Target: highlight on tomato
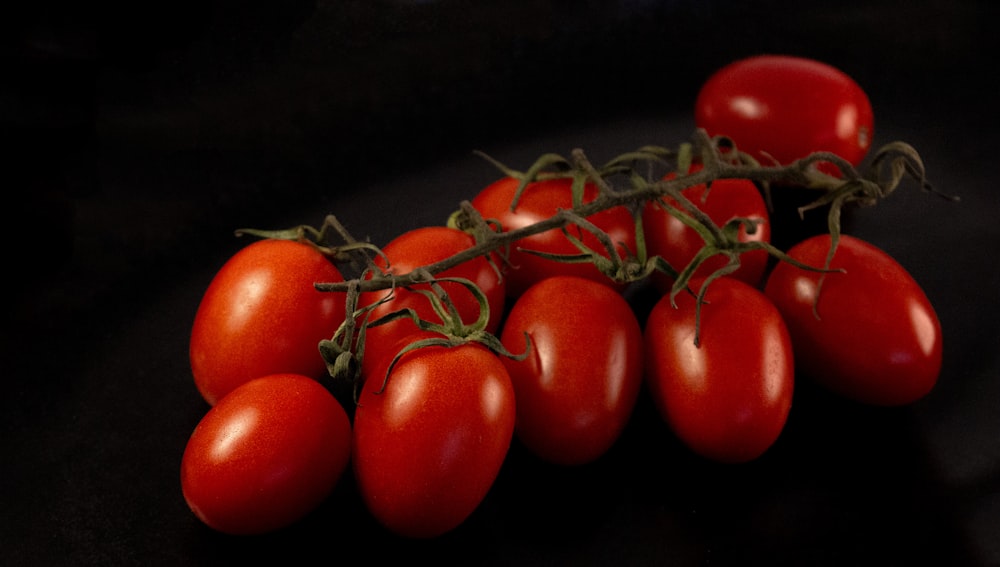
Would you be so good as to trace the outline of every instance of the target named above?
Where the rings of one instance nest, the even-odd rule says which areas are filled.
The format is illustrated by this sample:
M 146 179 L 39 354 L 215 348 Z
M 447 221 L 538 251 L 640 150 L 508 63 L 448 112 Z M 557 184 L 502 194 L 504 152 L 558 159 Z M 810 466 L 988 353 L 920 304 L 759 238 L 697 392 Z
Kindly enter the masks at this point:
M 573 208 L 572 182 L 570 178 L 543 179 L 529 183 L 515 204 L 515 196 L 521 180 L 513 177 L 504 177 L 482 189 L 470 203 L 486 219 L 498 222 L 504 231 L 516 230 L 547 219 L 562 209 Z M 548 259 L 522 250 L 564 255 L 578 255 L 580 251 L 559 228 L 523 238 L 511 246 L 506 273 L 508 295 L 514 297 L 520 295 L 532 284 L 554 275 L 575 275 L 614 286 L 612 280 L 602 273 L 591 262 L 571 263 Z M 618 254 L 624 257 L 635 248 L 635 228 L 631 213 L 625 207 L 616 207 L 591 215 L 587 220 L 606 233 L 614 244 Z M 572 226 L 567 229 L 588 248 L 608 258 L 605 248 L 594 234 L 579 227 Z M 588 203 L 598 196 L 598 187 L 589 181 L 584 187 L 582 203 Z
M 501 359 L 509 372 L 515 391 L 517 421 L 515 430 L 518 438 L 529 450 L 546 461 L 566 465 L 586 464 L 604 455 L 620 436 L 630 418 L 642 385 L 642 330 L 631 307 L 621 294 L 606 285 L 576 276 L 553 276 L 531 286 L 514 303 L 504 324 L 500 340 L 510 352 L 521 352 L 525 347 L 525 334 L 530 340 L 528 356 L 522 360 L 505 357 Z
M 739 242 L 770 242 L 771 230 L 768 208 L 760 191 L 752 181 L 744 179 L 720 179 L 711 183 L 710 187 L 704 184 L 689 187 L 681 191 L 682 195 L 705 214 L 719 228 L 734 219 L 741 218 L 753 223 L 755 228 L 750 231 L 745 223 L 738 228 L 737 238 Z M 679 272 L 694 259 L 706 244 L 705 239 L 693 228 L 684 223 L 657 200 L 650 200 L 644 205 L 642 221 L 648 256 L 660 256 Z M 754 286 L 762 284 L 769 257 L 767 250 L 757 249 L 740 253 L 740 268 L 728 275 Z M 695 277 L 706 277 L 722 268 L 730 261 L 725 255 L 716 255 L 706 260 L 694 274 Z M 655 272 L 651 280 L 661 292 L 669 292 L 674 282 L 666 273 Z M 681 205 L 671 197 L 664 197 L 664 203 L 683 212 Z M 695 163 L 688 173 L 698 172 L 703 166 Z M 676 179 L 676 173 L 669 173 L 664 179 Z
M 347 414 L 339 402 L 321 383 L 310 377 L 292 374 L 280 374 L 257 378 L 239 386 L 214 405 L 199 422 L 186 444 L 181 465 L 181 488 L 186 502 L 200 520 L 217 531 L 235 535 L 261 534 L 284 528 L 305 517 L 328 497 L 348 466 L 351 442 L 351 427 Z
M 379 368 L 364 381 L 354 415 L 353 467 L 358 491 L 367 510 L 384 528 L 407 538 L 430 538 L 448 533 L 463 523 L 479 506 L 494 483 L 511 444 L 515 421 L 515 398 L 509 375 L 499 357 L 480 343 L 424 346 L 403 353 L 393 365 L 394 356 L 413 340 L 442 339 L 441 334 L 427 333 L 405 338 L 396 345 L 379 349 L 385 353 Z
M 710 282 L 699 315 L 695 294 L 683 292 L 676 295 L 676 308 L 671 303 L 671 294 L 664 295 L 652 308 L 644 328 L 644 344 L 647 385 L 660 414 L 681 441 L 699 455 L 722 463 L 744 463 L 758 458 L 776 442 L 785 426 L 791 405 L 794 386 L 794 360 L 790 336 L 779 311 L 761 291 L 733 278 L 722 277 Z M 702 281 L 692 281 L 691 290 L 700 290 Z
M 221 268 L 210 283 L 198 306 L 190 337 L 189 356 L 195 384 L 206 401 L 212 406 L 238 386 L 255 378 L 275 373 L 293 373 L 318 378 L 326 373 L 326 365 L 318 349 L 319 342 L 332 336 L 345 318 L 344 295 L 315 290 L 314 283 L 342 282 L 344 278 L 334 264 L 312 244 L 290 240 L 266 239 L 256 241 L 238 251 Z
M 748 153 L 766 166 L 773 163 L 786 164 L 815 152 L 832 152 L 856 166 L 860 164 L 870 149 L 874 134 L 873 112 L 869 98 L 860 85 L 846 73 L 826 63 L 803 57 L 779 54 L 762 54 L 735 61 L 715 71 L 702 86 L 696 98 L 694 110 L 696 125 L 712 136 L 722 135 L 731 138 L 739 149 Z
M 832 391 L 859 402 L 885 406 L 909 405 L 927 395 L 937 382 L 942 362 L 942 329 L 936 313 L 925 293 L 905 268 L 883 250 L 857 237 L 841 235 L 829 268 L 837 271 L 825 273 L 801 269 L 785 262 L 778 264 L 768 278 L 764 291 L 780 311 L 789 328 L 801 374 L 815 380 Z M 823 234 L 806 239 L 788 250 L 789 256 L 807 265 L 823 267 L 831 246 L 831 235 Z

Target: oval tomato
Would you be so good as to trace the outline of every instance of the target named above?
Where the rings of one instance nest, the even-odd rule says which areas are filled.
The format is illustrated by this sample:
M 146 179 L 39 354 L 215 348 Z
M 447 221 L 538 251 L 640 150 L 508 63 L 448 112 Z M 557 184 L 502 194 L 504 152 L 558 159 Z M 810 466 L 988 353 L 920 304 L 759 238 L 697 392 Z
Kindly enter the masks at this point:
M 733 62 L 716 71 L 702 86 L 695 103 L 695 124 L 712 136 L 723 135 L 733 139 L 739 149 L 752 155 L 764 164 L 770 164 L 774 160 L 781 164 L 786 164 L 814 152 L 829 151 L 856 165 L 860 164 L 870 148 L 873 137 L 873 112 L 868 96 L 850 76 L 825 63 L 802 57 L 768 54 L 751 57 Z
M 744 226 L 739 229 L 738 238 L 740 242 L 770 242 L 770 229 L 769 215 L 766 204 L 758 188 L 752 181 L 744 179 L 722 179 L 712 182 L 710 189 L 704 184 L 683 189 L 682 194 L 710 218 L 719 228 L 734 218 L 747 218 L 758 222 L 755 231 L 751 235 Z M 654 200 L 646 203 L 643 212 L 643 226 L 648 256 L 661 256 L 675 269 L 679 271 L 689 264 L 705 244 L 705 240 L 693 228 L 689 227 Z M 770 255 L 764 250 L 751 250 L 740 255 L 740 268 L 728 275 L 754 286 L 761 285 Z M 695 273 L 695 277 L 705 277 L 726 265 L 729 259 L 724 256 L 715 256 L 705 261 Z M 673 279 L 657 271 L 653 277 L 654 284 L 662 291 L 668 291 L 673 284 Z M 668 204 L 679 207 L 673 199 L 664 198 Z M 691 167 L 691 173 L 701 169 L 700 164 Z M 665 178 L 672 179 L 676 175 L 672 173 Z
M 516 230 L 549 218 L 560 210 L 572 208 L 572 181 L 568 178 L 536 181 L 528 185 L 519 198 L 516 207 L 511 207 L 520 181 L 507 176 L 487 186 L 470 203 L 484 218 L 498 221 L 504 231 Z M 508 296 L 518 296 L 533 283 L 554 275 L 574 275 L 611 285 L 615 283 L 589 263 L 570 263 L 555 261 L 522 251 L 518 248 L 554 254 L 580 254 L 579 250 L 558 228 L 518 240 L 511 248 L 509 256 L 510 264 L 506 271 Z M 631 213 L 623 207 L 616 207 L 593 215 L 586 219 L 608 234 L 622 257 L 635 249 L 635 228 Z M 592 233 L 578 228 L 570 227 L 571 234 L 580 239 L 589 248 L 607 256 L 606 249 Z M 589 202 L 596 198 L 598 191 L 596 185 L 589 183 L 585 186 L 583 202 Z
M 195 428 L 184 451 L 181 467 L 181 487 L 186 501 L 196 516 L 213 529 L 230 534 L 260 534 L 288 526 L 315 509 L 330 493 L 345 471 L 350 456 L 351 426 L 345 410 L 331 393 L 314 378 L 291 374 L 260 377 L 241 385 L 210 409 Z
M 317 291 L 313 283 L 344 281 L 339 271 L 321 252 L 308 244 L 285 240 L 269 239 L 254 242 L 239 251 L 225 263 L 212 280 L 197 309 L 191 334 L 189 353 L 195 384 L 206 401 L 212 406 L 234 388 L 254 378 L 277 373 L 291 373 L 320 377 L 327 367 L 317 348 L 320 341 L 332 337 L 346 315 L 344 294 Z
M 620 436 L 634 408 L 642 383 L 642 332 L 635 315 L 622 295 L 606 285 L 574 276 L 554 276 L 531 286 L 513 305 L 503 328 L 501 341 L 510 352 L 519 353 L 525 349 L 525 333 L 532 340 L 528 357 L 521 361 L 503 357 L 515 390 L 517 421 L 515 430 L 518 437 L 533 453 L 550 462 L 572 465 L 590 462 L 604 454 Z
M 738 280 L 723 276 L 710 284 L 701 311 L 700 342 L 696 347 L 696 299 L 689 293 L 676 295 L 677 308 L 672 307 L 668 294 L 657 302 L 649 314 L 644 331 L 647 382 L 658 410 L 679 439 L 698 454 L 720 462 L 736 463 L 754 460 L 774 444 L 784 427 L 791 406 L 794 382 L 794 359 L 788 331 L 776 307 L 758 290 Z M 697 289 L 701 282 L 694 282 L 691 289 Z
M 385 257 L 377 256 L 374 261 L 380 269 L 401 275 L 418 268 L 430 265 L 473 247 L 476 243 L 473 236 L 460 230 L 444 226 L 429 226 L 415 229 L 397 236 L 381 249 Z M 506 284 L 497 271 L 502 261 L 494 257 L 495 266 L 483 255 L 437 274 L 438 278 L 449 277 L 465 278 L 475 284 L 486 296 L 491 315 L 485 330 L 491 332 L 498 330 L 506 296 Z M 394 292 L 393 298 L 374 308 L 371 313 L 371 321 L 400 309 L 412 308 L 422 319 L 437 323 L 442 322 L 428 298 L 415 291 L 398 288 L 392 292 L 387 290 L 362 294 L 361 304 L 372 304 Z M 480 305 L 471 291 L 458 282 L 440 282 L 441 287 L 454 305 L 463 322 L 470 325 L 480 317 Z M 366 343 L 371 344 L 376 342 L 394 344 L 402 337 L 420 330 L 410 318 L 368 328 Z M 429 283 L 412 286 L 413 290 L 431 290 Z
M 468 343 L 454 347 L 430 346 L 404 353 L 386 379 L 385 374 L 391 356 L 383 359 L 380 368 L 364 382 L 355 412 L 353 464 L 358 489 L 364 503 L 375 519 L 392 532 L 411 538 L 427 538 L 441 535 L 459 526 L 475 511 L 494 483 L 510 446 L 515 422 L 514 392 L 508 374 L 499 358 L 480 344 Z
M 912 402 L 926 395 L 936 383 L 942 363 L 942 334 L 939 320 L 926 295 L 909 273 L 891 256 L 869 243 L 848 235 L 842 235 L 830 268 L 846 270 L 826 274 L 820 287 L 818 272 L 805 270 L 784 262 L 778 264 L 768 278 L 765 291 L 781 312 L 788 325 L 796 352 L 797 363 L 803 374 L 813 378 L 831 390 L 854 400 L 875 405 L 900 405 Z M 832 241 L 828 233 L 806 239 L 787 251 L 791 257 L 808 265 L 823 267 Z

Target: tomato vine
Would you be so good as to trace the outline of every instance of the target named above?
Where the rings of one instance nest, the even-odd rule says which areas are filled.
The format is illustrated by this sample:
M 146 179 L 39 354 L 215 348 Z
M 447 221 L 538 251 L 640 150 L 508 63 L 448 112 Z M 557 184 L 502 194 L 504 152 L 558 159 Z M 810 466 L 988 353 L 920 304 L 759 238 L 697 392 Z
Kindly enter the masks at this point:
M 414 272 L 369 278 L 358 282 L 360 292 L 425 282 L 427 274 L 432 275 L 471 259 L 500 249 L 528 236 L 574 224 L 590 229 L 585 217 L 617 206 L 634 206 L 642 202 L 668 196 L 683 204 L 684 219 L 722 249 L 729 226 L 718 227 L 681 193 L 683 189 L 721 179 L 747 179 L 760 184 L 769 199 L 773 185 L 778 184 L 821 191 L 820 197 L 799 209 L 799 213 L 829 205 L 828 223 L 831 234 L 839 234 L 841 209 L 850 202 L 869 207 L 890 195 L 907 176 L 915 179 L 924 190 L 949 199 L 957 199 L 937 191 L 926 178 L 923 163 L 915 149 L 904 142 L 891 142 L 875 152 L 869 174 L 865 177 L 850 163 L 829 152 L 817 152 L 787 165 L 763 166 L 724 137 L 709 138 L 703 130 L 696 130 L 694 144 L 684 144 L 676 151 L 656 146 L 645 146 L 635 151 L 618 156 L 599 169 L 594 167 L 581 149 L 572 150 L 572 160 L 547 153 L 523 174 L 495 162 L 506 173 L 521 180 L 520 193 L 534 180 L 558 177 L 570 177 L 580 181 L 591 180 L 601 189 L 598 198 L 586 204 L 581 203 L 529 226 L 501 233 L 465 201 L 461 202 L 456 223 L 477 235 L 478 245 Z M 670 158 L 681 169 L 692 160 L 695 151 L 704 165 L 699 171 L 664 180 L 649 181 L 639 170 L 639 165 L 670 165 Z M 650 259 L 637 266 L 614 254 L 611 262 L 618 261 L 609 277 L 635 281 L 651 274 Z M 820 162 L 833 163 L 841 173 L 840 177 L 824 173 L 813 167 Z M 622 190 L 613 188 L 608 178 L 624 175 L 632 187 Z M 316 285 L 322 291 L 347 291 L 348 282 Z M 345 252 L 352 246 L 367 249 L 348 237 L 347 245 L 335 247 L 338 253 Z M 328 217 L 325 224 L 340 226 L 334 217 Z M 746 219 L 734 219 L 733 224 L 744 223 Z M 782 256 L 781 250 L 771 249 L 777 256 Z M 347 232 L 339 227 L 338 232 L 345 237 Z
M 573 208 L 559 210 L 550 217 L 521 228 L 505 231 L 492 220 L 485 218 L 465 199 L 448 219 L 448 224 L 475 235 L 476 245 L 431 264 L 398 275 L 375 269 L 371 255 L 380 253 L 377 246 L 354 239 L 333 214 L 327 217 L 320 228 L 301 226 L 275 231 L 243 229 L 236 232 L 264 237 L 294 239 L 311 243 L 339 263 L 353 266 L 359 275 L 339 282 L 316 282 L 316 289 L 327 292 L 345 292 L 349 316 L 335 337 L 320 346 L 334 377 L 357 373 L 356 359 L 363 355 L 364 327 L 386 321 L 369 321 L 364 316 L 370 308 L 357 308 L 360 293 L 433 283 L 437 274 L 478 257 L 507 250 L 529 236 L 558 228 L 580 251 L 573 255 L 536 254 L 561 262 L 591 262 L 611 280 L 626 283 L 642 280 L 658 270 L 672 276 L 671 302 L 680 293 L 695 293 L 699 311 L 709 284 L 740 267 L 740 254 L 761 248 L 779 260 L 809 270 L 827 272 L 840 235 L 842 210 L 849 205 L 872 206 L 893 193 L 907 177 L 915 181 L 922 190 L 952 200 L 957 198 L 938 192 L 928 180 L 918 151 L 903 141 L 890 142 L 874 152 L 869 168 L 864 174 L 848 161 L 830 152 L 816 152 L 786 165 L 763 165 L 723 136 L 710 137 L 703 129 L 696 129 L 691 140 L 674 149 L 650 145 L 617 156 L 597 168 L 582 149 L 573 149 L 569 158 L 553 153 L 543 154 L 524 172 L 510 168 L 485 154 L 479 154 L 505 174 L 520 181 L 511 208 L 533 181 L 558 178 L 572 178 Z M 752 233 L 757 227 L 752 219 L 735 218 L 719 226 L 681 192 L 685 189 L 723 179 L 746 179 L 758 184 L 770 206 L 775 189 L 797 188 L 816 191 L 819 197 L 798 209 L 800 217 L 813 210 L 827 207 L 827 227 L 832 238 L 825 265 L 803 265 L 767 241 L 741 242 L 735 237 L 741 227 Z M 641 205 L 654 199 L 704 239 L 703 249 L 686 266 L 672 266 L 658 256 L 647 257 L 641 223 Z M 628 207 L 636 221 L 636 250 L 622 256 L 608 235 L 586 219 L 593 214 L 620 206 Z M 688 287 L 698 266 L 715 255 L 723 255 L 729 262 L 705 278 L 697 291 Z M 567 229 L 572 226 L 591 233 L 600 241 L 605 254 L 589 248 Z M 412 317 L 420 327 L 454 337 L 459 329 L 453 322 L 450 329 L 429 325 L 410 313 L 394 313 L 390 317 Z M 597 198 L 584 204 L 581 193 L 586 182 L 598 186 Z M 481 329 L 472 338 L 468 327 L 461 333 L 471 340 L 483 340 Z M 832 174 L 820 169 L 819 164 L 831 164 L 837 172 Z M 701 168 L 685 174 L 693 162 L 701 163 Z M 667 170 L 678 174 L 667 179 L 661 174 Z

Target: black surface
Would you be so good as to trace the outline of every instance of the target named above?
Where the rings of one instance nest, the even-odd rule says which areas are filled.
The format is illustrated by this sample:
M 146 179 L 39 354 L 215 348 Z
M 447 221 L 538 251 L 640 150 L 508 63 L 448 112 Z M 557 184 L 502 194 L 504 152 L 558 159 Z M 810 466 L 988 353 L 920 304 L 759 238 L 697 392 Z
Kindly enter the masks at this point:
M 848 565 L 1000 565 L 1000 325 L 996 170 L 993 146 L 997 112 L 989 62 L 996 49 L 996 4 L 972 1 L 811 3 L 692 1 L 505 2 L 502 9 L 462 2 L 358 2 L 183 3 L 5 8 L 0 115 L 3 120 L 7 244 L 3 392 L 0 396 L 0 562 L 6 565 L 218 564 L 313 556 L 328 562 L 380 560 L 491 564 Z M 647 143 L 675 145 L 692 133 L 692 98 L 708 72 L 735 58 L 764 50 L 820 57 L 850 73 L 869 91 L 875 109 L 877 142 L 904 139 L 920 150 L 933 183 L 963 200 L 952 205 L 906 187 L 878 206 L 851 214 L 850 230 L 891 252 L 919 281 L 938 310 L 945 334 L 945 363 L 938 388 L 909 408 L 879 409 L 850 404 L 801 383 L 786 432 L 767 455 L 747 466 L 719 466 L 694 457 L 671 438 L 644 398 L 621 442 L 598 464 L 570 470 L 543 465 L 516 445 L 492 493 L 465 525 L 438 540 L 411 543 L 383 532 L 365 515 L 348 477 L 320 510 L 290 530 L 258 538 L 230 538 L 209 531 L 185 508 L 177 475 L 185 441 L 207 408 L 193 387 L 185 352 L 196 303 L 217 267 L 241 245 L 232 229 L 315 224 L 334 212 L 355 235 L 381 243 L 406 229 L 443 220 L 456 204 L 496 177 L 493 167 L 470 154 L 478 148 L 522 169 L 543 152 L 583 148 L 597 161 Z

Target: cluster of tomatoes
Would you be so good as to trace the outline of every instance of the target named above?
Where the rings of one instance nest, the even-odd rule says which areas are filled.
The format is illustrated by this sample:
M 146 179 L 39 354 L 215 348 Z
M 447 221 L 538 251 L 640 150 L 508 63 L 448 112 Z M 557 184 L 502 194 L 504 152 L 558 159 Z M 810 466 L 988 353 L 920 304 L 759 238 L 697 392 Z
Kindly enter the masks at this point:
M 704 230 L 675 198 L 663 198 L 605 209 L 587 217 L 588 226 L 541 231 L 437 273 L 432 282 L 360 291 L 350 312 L 341 293 L 318 290 L 314 283 L 346 281 L 336 263 L 313 242 L 268 237 L 246 246 L 222 267 L 203 296 L 192 329 L 190 355 L 195 384 L 211 408 L 191 435 L 181 466 L 182 493 L 198 518 L 219 531 L 238 534 L 262 533 L 290 525 L 320 504 L 349 469 L 366 508 L 387 530 L 409 537 L 435 537 L 456 528 L 475 510 L 492 486 L 514 437 L 542 459 L 570 467 L 599 459 L 619 438 L 644 387 L 677 438 L 703 457 L 732 464 L 756 459 L 776 441 L 787 421 L 796 376 L 806 376 L 859 403 L 906 405 L 930 392 L 941 366 L 941 325 L 921 288 L 893 258 L 874 246 L 850 235 L 821 234 L 796 244 L 771 263 L 769 210 L 758 186 L 748 179 L 720 179 L 685 189 L 681 196 L 719 227 L 733 225 L 732 237 L 746 245 L 735 264 L 731 255 L 706 253 Z M 764 55 L 725 66 L 704 85 L 696 105 L 697 125 L 712 135 L 726 135 L 762 163 L 789 163 L 814 151 L 830 152 L 856 165 L 866 156 L 872 135 L 872 114 L 866 95 L 849 77 L 820 62 Z M 559 177 L 531 180 L 505 177 L 482 189 L 469 203 L 500 231 L 515 231 L 597 198 L 601 188 L 590 181 L 575 195 L 572 179 Z M 471 232 L 445 225 L 419 228 L 395 237 L 372 259 L 373 273 L 387 277 L 412 273 L 481 244 Z M 578 261 L 582 249 L 629 258 L 637 253 L 689 271 L 655 272 L 649 280 L 663 295 L 641 321 L 623 293 L 627 284 L 613 280 L 592 261 Z M 327 385 L 334 362 L 316 347 L 347 325 L 357 325 L 358 391 L 349 413 Z

